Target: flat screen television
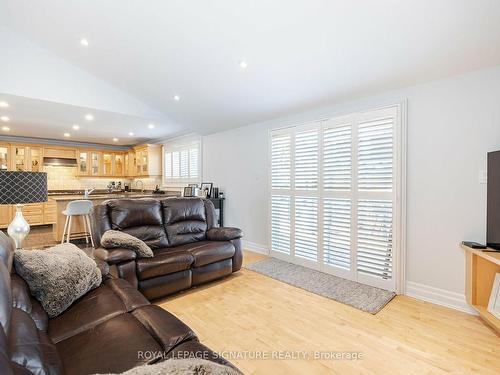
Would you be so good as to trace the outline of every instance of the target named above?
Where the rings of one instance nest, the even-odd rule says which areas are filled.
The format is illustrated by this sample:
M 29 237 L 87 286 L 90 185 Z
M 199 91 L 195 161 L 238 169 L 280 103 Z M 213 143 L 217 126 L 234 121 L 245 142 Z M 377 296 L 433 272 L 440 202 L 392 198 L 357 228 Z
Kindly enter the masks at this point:
M 500 250 L 500 151 L 497 151 L 488 153 L 487 180 L 488 180 L 487 189 L 487 246 L 495 249 Z

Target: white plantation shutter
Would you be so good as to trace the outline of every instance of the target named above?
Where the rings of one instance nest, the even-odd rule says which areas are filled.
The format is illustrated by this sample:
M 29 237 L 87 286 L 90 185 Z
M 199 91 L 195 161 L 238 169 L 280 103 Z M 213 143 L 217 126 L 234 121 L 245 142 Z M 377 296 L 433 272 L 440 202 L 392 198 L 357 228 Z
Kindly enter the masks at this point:
M 189 177 L 192 179 L 197 179 L 198 177 L 199 163 L 199 148 L 197 144 L 195 147 L 191 146 L 189 150 Z
M 273 195 L 271 202 L 271 231 L 272 235 L 271 242 L 272 250 L 283 253 L 290 254 L 290 237 L 291 215 L 291 199 L 289 196 Z
M 188 183 L 199 183 L 199 178 L 201 174 L 200 149 L 200 142 L 188 144 L 182 144 L 164 145 L 163 151 L 164 155 L 164 183 L 178 183 L 185 186 Z
M 295 246 L 295 256 L 309 260 L 316 261 L 318 253 L 318 199 L 314 197 L 295 197 L 295 226 L 294 230 L 295 236 L 294 240 Z
M 295 136 L 295 189 L 302 190 L 316 190 L 318 186 L 319 168 L 318 164 L 319 160 L 319 130 L 315 129 L 314 130 L 297 132 Z
M 393 187 L 393 158 L 394 148 L 393 144 L 394 140 L 393 135 L 394 120 L 390 118 L 365 122 L 359 124 L 358 133 L 359 144 L 358 149 L 358 186 L 360 190 L 373 191 L 391 191 Z
M 172 153 L 170 152 L 166 152 L 165 155 L 164 160 L 165 158 L 164 170 L 165 176 L 167 179 L 171 179 L 172 177 Z
M 351 151 L 352 147 L 351 130 L 351 124 L 348 124 L 331 128 L 326 128 L 323 133 L 323 184 L 325 190 L 351 190 L 351 170 L 352 158 Z
M 401 165 L 398 155 L 403 146 L 398 143 L 399 132 L 398 107 L 394 106 L 379 110 L 359 113 L 301 126 L 270 132 L 270 174 L 271 254 L 283 259 L 368 284 L 395 291 L 395 260 L 398 255 L 398 220 L 401 210 L 396 203 L 399 186 L 397 182 Z
M 329 265 L 347 270 L 350 270 L 351 260 L 351 199 L 345 199 L 325 198 L 323 204 L 323 213 L 324 217 L 323 222 L 324 223 L 323 232 L 324 263 Z
M 393 245 L 392 241 L 393 219 L 393 205 L 391 201 L 383 200 L 372 200 L 360 199 L 358 203 L 357 254 L 357 268 L 358 272 L 378 277 L 384 279 L 391 279 L 392 275 L 392 250 Z
M 284 135 L 277 135 L 272 137 L 271 142 L 272 143 L 271 150 L 271 172 L 272 188 L 291 188 L 291 134 L 286 134 Z

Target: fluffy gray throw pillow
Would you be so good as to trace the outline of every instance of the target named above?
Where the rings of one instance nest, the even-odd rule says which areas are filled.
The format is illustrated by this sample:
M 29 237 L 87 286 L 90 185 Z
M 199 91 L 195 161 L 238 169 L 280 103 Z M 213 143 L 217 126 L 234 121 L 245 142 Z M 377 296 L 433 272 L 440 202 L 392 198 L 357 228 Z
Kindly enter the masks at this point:
M 14 261 L 16 271 L 28 284 L 32 295 L 39 301 L 50 318 L 57 316 L 67 309 L 72 303 L 92 289 L 99 286 L 102 280 L 101 273 L 94 260 L 87 256 L 83 251 L 73 244 L 61 244 L 45 250 L 15 250 Z
M 154 255 L 152 250 L 146 243 L 139 239 L 133 236 L 121 231 L 111 230 L 107 230 L 102 236 L 100 241 L 102 246 L 107 249 L 117 248 L 119 247 L 129 249 L 135 251 L 139 257 L 153 257 Z
M 207 360 L 194 358 L 192 359 L 171 359 L 152 365 L 144 365 L 133 368 L 121 374 L 122 375 L 241 375 L 241 373 L 231 367 L 219 364 Z

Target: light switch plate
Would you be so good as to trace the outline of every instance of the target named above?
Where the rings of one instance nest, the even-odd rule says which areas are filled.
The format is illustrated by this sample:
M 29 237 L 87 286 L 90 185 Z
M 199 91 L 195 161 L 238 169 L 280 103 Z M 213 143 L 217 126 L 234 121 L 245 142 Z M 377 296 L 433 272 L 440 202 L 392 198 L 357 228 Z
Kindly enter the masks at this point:
M 478 177 L 480 185 L 481 184 L 486 184 L 487 182 L 487 170 L 480 170 L 479 173 Z

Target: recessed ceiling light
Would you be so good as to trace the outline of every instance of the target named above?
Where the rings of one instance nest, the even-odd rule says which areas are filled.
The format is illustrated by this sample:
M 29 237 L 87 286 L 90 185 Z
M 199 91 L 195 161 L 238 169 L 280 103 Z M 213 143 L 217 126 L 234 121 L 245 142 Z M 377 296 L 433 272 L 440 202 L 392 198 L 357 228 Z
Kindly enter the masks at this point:
M 89 46 L 89 42 L 88 41 L 86 38 L 82 38 L 80 41 L 80 44 L 85 47 L 88 47 Z
M 10 131 L 10 128 L 6 126 L 4 126 L 3 125 L 2 130 L 7 132 Z
M 113 138 L 113 139 L 114 142 L 118 142 L 120 140 L 117 138 Z
M 8 108 L 9 106 L 9 104 L 5 101 L 0 101 L 0 108 Z
M 87 114 L 86 113 L 85 118 L 87 121 L 91 121 L 94 120 L 94 116 L 91 114 Z
M 10 118 L 6 116 L 2 116 L 1 115 L 0 120 L 4 122 L 9 122 L 10 120 Z
M 241 69 L 246 69 L 248 66 L 247 62 L 245 61 L 240 61 L 239 65 Z
M 154 129 L 155 127 L 155 125 L 153 124 L 149 124 L 148 127 L 150 129 Z
M 132 132 L 127 133 L 130 135 L 128 136 L 132 136 L 135 134 Z
M 180 101 L 180 96 L 178 95 L 174 95 L 173 98 L 173 100 L 178 101 Z
M 68 138 L 69 137 L 71 136 L 70 133 L 64 133 L 64 135 L 63 133 L 64 137 Z
M 72 127 L 72 129 L 77 130 L 81 129 L 80 128 L 80 126 L 76 124 L 75 123 Z

